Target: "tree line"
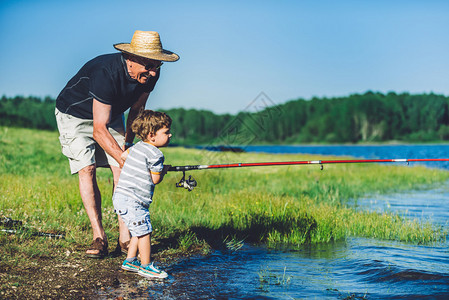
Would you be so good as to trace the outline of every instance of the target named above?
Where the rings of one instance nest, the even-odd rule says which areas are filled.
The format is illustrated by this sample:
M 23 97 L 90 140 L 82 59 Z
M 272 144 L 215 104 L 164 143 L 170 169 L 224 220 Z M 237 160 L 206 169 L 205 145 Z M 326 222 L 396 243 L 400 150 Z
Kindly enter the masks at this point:
M 449 97 L 431 93 L 427 94 L 391 93 L 384 94 L 370 91 L 363 94 L 355 94 L 343 97 L 302 99 L 293 100 L 280 105 L 265 107 L 256 111 L 248 112 L 244 111 L 234 115 L 228 114 L 216 114 L 210 111 L 180 108 L 165 110 L 173 119 L 172 130 L 175 143 L 185 145 L 234 145 L 257 144 L 332 143 L 381 142 L 394 140 L 408 142 L 425 142 L 449 140 Z M 4 96 L 0 99 L 0 125 L 25 127 L 52 130 L 57 129 L 54 117 L 54 100 L 49 97 L 42 99 L 35 97 L 18 97 L 8 98 Z
M 57 128 L 54 112 L 55 108 L 55 100 L 49 97 L 41 98 L 31 96 L 29 97 L 18 96 L 11 98 L 4 96 L 0 99 L 0 126 L 2 126 L 32 128 L 48 130 L 56 130 Z
M 355 94 L 344 97 L 301 99 L 293 100 L 280 105 L 267 107 L 257 112 L 242 112 L 236 115 L 218 115 L 205 111 L 174 109 L 167 111 L 174 120 L 173 126 L 177 139 L 189 144 L 197 142 L 204 144 L 213 140 L 219 145 L 221 140 L 228 145 L 249 144 L 342 143 L 401 141 L 406 142 L 432 142 L 449 140 L 449 97 L 435 94 L 411 94 L 407 93 L 397 94 L 393 92 L 385 94 L 370 91 L 363 94 Z

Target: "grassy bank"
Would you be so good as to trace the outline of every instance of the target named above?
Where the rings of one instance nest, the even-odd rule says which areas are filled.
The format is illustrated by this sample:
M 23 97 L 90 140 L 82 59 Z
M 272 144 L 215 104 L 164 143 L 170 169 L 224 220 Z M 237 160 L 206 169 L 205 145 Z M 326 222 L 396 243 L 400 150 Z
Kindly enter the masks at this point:
M 347 200 L 369 193 L 385 193 L 402 189 L 413 189 L 440 183 L 449 179 L 449 172 L 416 166 L 380 165 L 374 164 L 346 165 L 326 165 L 323 172 L 316 166 L 295 166 L 209 170 L 189 172 L 199 181 L 198 187 L 192 192 L 176 188 L 175 183 L 180 179 L 181 173 L 170 172 L 157 188 L 151 210 L 155 241 L 161 244 L 161 251 L 187 250 L 193 246 L 210 247 L 238 241 L 261 242 L 273 245 L 282 244 L 299 245 L 305 243 L 326 242 L 352 236 L 360 236 L 423 243 L 444 239 L 446 234 L 426 223 L 404 219 L 396 215 L 358 212 L 346 205 Z M 0 215 L 23 221 L 24 225 L 46 232 L 64 232 L 67 239 L 54 241 L 33 237 L 27 232 L 11 236 L 0 232 L 0 258 L 4 263 L 13 264 L 19 258 L 49 255 L 49 248 L 58 251 L 80 249 L 90 244 L 90 225 L 80 199 L 77 184 L 77 176 L 70 176 L 67 159 L 61 155 L 57 132 L 0 127 Z M 241 162 L 303 160 L 317 159 L 319 156 L 301 155 L 283 155 L 216 153 L 180 148 L 165 148 L 166 163 L 174 165 Z M 108 170 L 100 169 L 98 182 L 103 196 L 103 217 L 108 236 L 111 241 L 117 239 L 117 224 L 111 201 L 112 183 Z

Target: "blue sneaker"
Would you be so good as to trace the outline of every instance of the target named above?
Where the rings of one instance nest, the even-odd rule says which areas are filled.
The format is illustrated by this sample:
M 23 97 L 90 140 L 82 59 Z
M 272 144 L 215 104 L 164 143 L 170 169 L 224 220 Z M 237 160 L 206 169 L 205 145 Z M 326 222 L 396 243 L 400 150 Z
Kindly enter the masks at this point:
M 151 264 L 146 267 L 147 268 L 140 267 L 138 271 L 138 274 L 144 277 L 151 278 L 160 278 L 162 279 L 168 277 L 168 274 L 164 271 L 158 270 L 151 262 Z
M 124 270 L 138 273 L 140 268 L 141 263 L 137 259 L 132 262 L 129 262 L 126 260 L 126 258 L 121 267 Z

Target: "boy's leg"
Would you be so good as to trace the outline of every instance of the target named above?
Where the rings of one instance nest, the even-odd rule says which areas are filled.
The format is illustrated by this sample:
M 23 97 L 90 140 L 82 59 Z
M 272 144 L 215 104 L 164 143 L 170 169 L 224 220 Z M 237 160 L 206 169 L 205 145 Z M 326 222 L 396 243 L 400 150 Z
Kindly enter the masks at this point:
M 132 258 L 137 257 L 137 255 L 139 239 L 138 237 L 132 237 L 130 241 L 128 251 L 127 258 Z
M 151 233 L 146 235 L 145 235 L 138 238 L 138 250 L 140 254 L 141 262 L 142 265 L 146 265 L 150 263 L 151 247 Z
M 138 238 L 136 237 L 132 237 L 129 244 L 129 250 L 127 254 L 127 259 L 123 262 L 121 267 L 122 269 L 127 271 L 136 272 L 136 274 L 139 270 L 141 265 L 139 261 L 136 256 L 138 245 Z
M 168 277 L 168 274 L 164 271 L 158 269 L 151 263 L 150 265 L 151 245 L 151 233 L 146 235 L 139 237 L 139 251 L 141 255 L 141 265 L 138 271 L 139 275 L 149 278 L 158 278 L 162 279 Z

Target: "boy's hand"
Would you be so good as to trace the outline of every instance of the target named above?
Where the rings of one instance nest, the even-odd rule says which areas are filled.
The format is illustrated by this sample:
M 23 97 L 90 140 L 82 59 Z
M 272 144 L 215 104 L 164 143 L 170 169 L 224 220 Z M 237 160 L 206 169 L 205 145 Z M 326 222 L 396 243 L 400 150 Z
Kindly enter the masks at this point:
M 125 151 L 121 154 L 121 158 L 123 162 L 125 162 L 127 157 L 129 153 L 128 151 Z
M 168 169 L 172 166 L 170 165 L 164 165 L 162 172 L 163 176 L 164 175 L 168 172 Z

